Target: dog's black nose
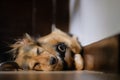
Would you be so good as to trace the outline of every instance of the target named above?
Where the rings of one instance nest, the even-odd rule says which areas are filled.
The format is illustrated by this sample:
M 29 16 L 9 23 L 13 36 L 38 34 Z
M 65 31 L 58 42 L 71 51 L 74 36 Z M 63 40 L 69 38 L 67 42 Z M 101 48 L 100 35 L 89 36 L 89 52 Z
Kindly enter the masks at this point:
M 50 65 L 52 65 L 56 63 L 56 61 L 57 63 L 56 58 L 52 57 L 50 59 Z

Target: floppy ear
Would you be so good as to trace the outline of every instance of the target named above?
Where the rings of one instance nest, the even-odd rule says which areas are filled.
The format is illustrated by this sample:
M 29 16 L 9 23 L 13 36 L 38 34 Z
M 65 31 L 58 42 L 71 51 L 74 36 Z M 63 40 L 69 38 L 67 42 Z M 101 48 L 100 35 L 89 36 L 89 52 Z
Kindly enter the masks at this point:
M 120 35 L 118 35 L 108 38 L 102 40 L 91 44 L 83 47 L 83 54 L 85 66 L 85 68 L 84 66 L 85 70 L 93 70 L 105 72 L 110 72 L 115 73 L 120 72 L 119 69 L 120 71 L 119 66 L 120 68 L 120 56 L 119 52 L 120 46 Z
M 78 42 L 78 38 L 76 36 L 72 36 L 72 49 L 71 47 L 72 50 L 75 54 L 74 58 L 75 66 L 76 70 L 82 70 L 84 66 L 83 56 L 80 54 L 82 50 L 82 48 L 79 41 Z
M 80 42 L 79 42 L 77 37 L 75 36 L 70 37 L 72 38 L 72 43 L 71 48 L 73 52 L 79 54 L 82 49 Z
M 22 39 L 15 40 L 17 41 L 13 44 L 9 46 L 12 47 L 10 48 L 16 49 L 20 47 L 25 46 L 34 42 L 34 41 L 30 36 L 30 35 L 26 33 Z
M 12 52 L 14 57 L 14 59 L 19 52 L 19 49 L 22 47 L 26 46 L 30 44 L 33 44 L 34 42 L 34 41 L 30 36 L 30 35 L 26 33 L 22 39 L 15 40 L 17 41 L 13 44 L 9 46 L 12 48 L 9 52 Z

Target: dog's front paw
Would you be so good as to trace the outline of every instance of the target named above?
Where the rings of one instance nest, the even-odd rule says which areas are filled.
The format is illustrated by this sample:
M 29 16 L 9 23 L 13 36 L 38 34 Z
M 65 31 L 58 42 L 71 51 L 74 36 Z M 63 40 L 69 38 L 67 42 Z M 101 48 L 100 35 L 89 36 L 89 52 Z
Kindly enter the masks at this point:
M 82 70 L 84 66 L 84 64 L 82 56 L 79 54 L 75 54 L 74 58 L 75 64 L 76 71 L 77 70 Z

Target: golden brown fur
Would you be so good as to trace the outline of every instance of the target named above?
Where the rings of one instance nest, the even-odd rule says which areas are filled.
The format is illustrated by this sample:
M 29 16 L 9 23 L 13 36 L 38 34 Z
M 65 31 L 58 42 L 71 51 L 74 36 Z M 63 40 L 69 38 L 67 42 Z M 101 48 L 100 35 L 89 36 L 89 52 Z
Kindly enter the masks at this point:
M 70 36 L 60 30 L 56 28 L 54 28 L 54 30 L 49 34 L 43 37 L 41 37 L 36 40 L 32 39 L 27 33 L 26 35 L 22 40 L 18 41 L 14 44 L 12 46 L 13 50 L 11 51 L 14 52 L 15 56 L 15 62 L 17 62 L 20 67 L 25 70 L 37 70 L 50 71 L 67 70 L 75 69 L 79 70 L 83 69 L 83 60 L 81 54 L 80 56 L 81 48 L 81 47 L 78 41 L 77 42 L 77 38 L 73 36 L 73 37 Z M 15 54 L 16 53 L 18 54 Z
M 50 54 L 52 53 L 56 55 L 56 57 L 58 52 L 57 52 L 54 47 L 55 45 L 63 42 L 64 43 L 67 45 L 66 53 L 65 54 L 65 58 L 64 58 L 67 63 L 68 67 L 68 69 L 74 68 L 72 67 L 75 66 L 75 69 L 80 70 L 83 68 L 83 60 L 80 54 L 81 50 L 81 47 L 78 41 L 77 42 L 77 38 L 74 36 L 72 37 L 60 30 L 56 28 L 51 32 L 51 33 L 46 36 L 42 37 L 39 39 L 38 38 L 38 42 L 42 43 L 43 46 L 42 47 L 47 50 Z

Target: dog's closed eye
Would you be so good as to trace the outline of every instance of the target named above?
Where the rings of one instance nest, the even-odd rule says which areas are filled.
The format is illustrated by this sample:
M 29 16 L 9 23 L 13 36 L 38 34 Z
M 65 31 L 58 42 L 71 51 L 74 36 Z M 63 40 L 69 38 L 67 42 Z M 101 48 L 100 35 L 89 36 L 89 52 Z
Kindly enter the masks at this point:
M 36 52 L 38 56 L 39 55 L 44 51 L 38 48 L 37 48 Z
M 37 55 L 41 55 L 39 54 L 41 53 L 38 47 L 37 49 Z

